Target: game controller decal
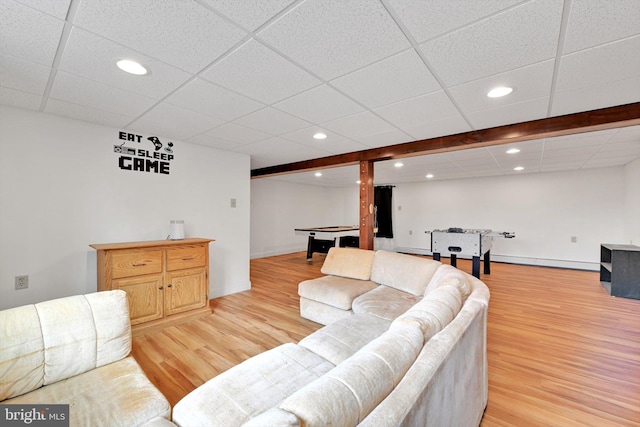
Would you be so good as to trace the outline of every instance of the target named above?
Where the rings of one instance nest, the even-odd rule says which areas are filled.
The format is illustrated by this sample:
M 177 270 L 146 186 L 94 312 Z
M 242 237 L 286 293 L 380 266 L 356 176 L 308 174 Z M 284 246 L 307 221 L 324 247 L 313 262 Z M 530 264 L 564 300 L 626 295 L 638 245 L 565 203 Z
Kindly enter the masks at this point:
M 120 131 L 117 138 L 122 141 L 119 145 L 113 145 L 114 153 L 120 154 L 118 161 L 119 169 L 126 170 L 164 174 L 168 175 L 170 172 L 170 162 L 174 159 L 173 142 L 163 143 L 157 136 L 152 136 L 144 139 L 142 135 L 133 134 Z M 147 141 L 152 145 L 152 149 L 140 148 L 140 145 Z M 127 146 L 128 143 L 133 143 L 134 147 Z

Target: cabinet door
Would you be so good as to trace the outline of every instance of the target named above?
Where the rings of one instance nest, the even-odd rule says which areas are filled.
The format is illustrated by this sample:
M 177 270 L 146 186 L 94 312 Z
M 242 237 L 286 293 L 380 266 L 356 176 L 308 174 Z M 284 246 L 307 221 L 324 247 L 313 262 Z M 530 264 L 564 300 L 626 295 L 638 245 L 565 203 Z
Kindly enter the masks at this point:
M 112 289 L 120 289 L 126 292 L 129 306 L 131 325 L 135 325 L 141 323 L 161 318 L 163 317 L 163 276 L 161 275 L 151 275 L 114 280 L 112 284 Z
M 167 284 L 165 288 L 165 316 L 203 307 L 208 303 L 207 298 L 207 293 L 208 281 L 206 267 L 186 270 L 176 271 L 167 273 Z

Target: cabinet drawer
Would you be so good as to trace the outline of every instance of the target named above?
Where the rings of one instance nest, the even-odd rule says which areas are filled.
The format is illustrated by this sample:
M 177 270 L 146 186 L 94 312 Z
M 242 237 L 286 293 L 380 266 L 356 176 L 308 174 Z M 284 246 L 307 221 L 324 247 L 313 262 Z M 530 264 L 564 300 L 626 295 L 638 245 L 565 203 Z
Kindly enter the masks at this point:
M 143 251 L 116 251 L 111 254 L 110 266 L 112 271 L 112 279 L 137 276 L 162 272 L 162 258 L 163 252 L 160 250 L 147 250 Z
M 204 267 L 206 263 L 207 252 L 205 246 L 187 246 L 185 247 L 171 248 L 167 250 L 167 271 L 172 271 L 197 267 Z

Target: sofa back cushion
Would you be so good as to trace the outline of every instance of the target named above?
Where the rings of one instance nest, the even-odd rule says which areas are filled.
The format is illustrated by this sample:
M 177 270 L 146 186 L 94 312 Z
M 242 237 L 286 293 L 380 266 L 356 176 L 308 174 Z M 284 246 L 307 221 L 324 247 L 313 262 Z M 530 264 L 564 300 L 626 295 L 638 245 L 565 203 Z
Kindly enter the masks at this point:
M 438 287 L 449 284 L 458 287 L 464 299 L 468 297 L 471 292 L 471 286 L 467 274 L 450 265 L 442 264 L 437 269 L 431 278 L 425 290 L 425 295 Z
M 346 248 L 334 247 L 329 249 L 321 270 L 322 274 L 331 275 L 363 280 L 370 280 L 371 274 L 371 269 L 375 253 L 374 251 L 354 248 Z
M 464 303 L 466 296 L 461 291 L 459 287 L 451 283 L 447 283 L 438 287 L 430 292 L 420 301 L 400 316 L 394 320 L 390 328 L 392 330 L 398 327 L 402 328 L 408 324 L 417 326 L 422 330 L 424 341 L 428 341 L 431 337 L 440 331 L 452 321 L 460 311 Z
M 431 279 L 441 263 L 427 258 L 404 254 L 380 250 L 375 253 L 371 273 L 371 280 L 377 283 L 385 285 L 418 296 L 424 295 L 425 290 Z
M 298 390 L 280 404 L 280 408 L 294 415 L 301 421 L 300 425 L 356 425 L 366 417 L 397 385 L 414 362 L 422 347 L 423 343 L 421 331 L 413 325 L 404 325 L 382 335 L 365 346 L 349 358 L 317 380 Z
M 26 393 L 45 385 L 59 381 L 126 357 L 131 352 L 131 335 L 127 300 L 125 291 L 118 290 L 85 295 L 81 295 L 58 299 L 11 309 L 0 311 L 0 401 Z

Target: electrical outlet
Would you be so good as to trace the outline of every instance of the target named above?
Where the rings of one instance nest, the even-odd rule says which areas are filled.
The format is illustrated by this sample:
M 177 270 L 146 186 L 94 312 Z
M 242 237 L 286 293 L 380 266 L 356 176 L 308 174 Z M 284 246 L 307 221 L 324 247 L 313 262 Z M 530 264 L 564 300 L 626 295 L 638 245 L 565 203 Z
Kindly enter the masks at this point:
M 236 208 L 236 200 L 235 198 L 231 198 L 230 204 L 231 208 Z
M 15 288 L 16 290 L 27 289 L 28 287 L 28 275 L 23 275 L 21 276 L 15 276 Z
M 572 236 L 571 238 L 571 242 L 574 243 L 578 242 L 577 241 L 577 236 Z

